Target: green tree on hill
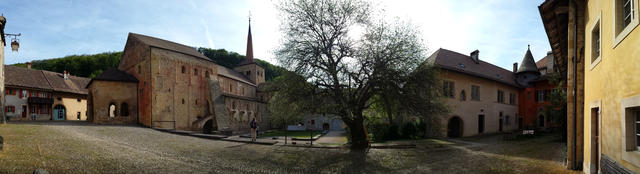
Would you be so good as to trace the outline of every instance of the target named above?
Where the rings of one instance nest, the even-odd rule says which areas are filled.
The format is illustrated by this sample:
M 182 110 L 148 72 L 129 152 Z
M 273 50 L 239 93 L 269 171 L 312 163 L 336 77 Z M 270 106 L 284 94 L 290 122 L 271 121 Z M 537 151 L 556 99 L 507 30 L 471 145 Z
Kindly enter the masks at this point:
M 62 73 L 63 71 L 67 70 L 71 75 L 83 77 L 93 78 L 110 68 L 117 68 L 122 57 L 123 52 L 103 52 L 105 53 L 94 54 L 72 55 L 59 58 L 40 60 L 36 60 L 32 61 L 32 68 L 35 69 L 44 70 Z M 234 52 L 229 52 L 223 49 L 198 48 L 199 53 L 200 52 L 218 64 L 232 69 L 246 57 Z M 257 63 L 265 68 L 265 78 L 267 82 L 282 74 L 284 68 L 274 65 L 262 60 L 256 59 Z M 15 65 L 13 66 L 26 67 L 26 63 L 20 63 Z

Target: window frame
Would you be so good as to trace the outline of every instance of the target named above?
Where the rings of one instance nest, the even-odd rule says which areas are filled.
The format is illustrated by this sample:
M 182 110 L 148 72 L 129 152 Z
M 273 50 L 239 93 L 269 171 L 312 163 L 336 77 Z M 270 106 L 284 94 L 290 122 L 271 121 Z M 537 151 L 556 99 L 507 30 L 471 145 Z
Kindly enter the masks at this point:
M 471 93 L 471 100 L 478 101 L 480 101 L 481 100 L 480 95 L 480 86 L 478 85 L 471 85 L 472 92 Z
M 624 21 L 623 12 L 624 4 L 622 4 L 624 0 L 612 0 L 613 6 L 613 23 L 612 21 L 613 29 L 613 43 L 612 48 L 616 48 L 638 25 L 640 23 L 638 17 L 638 0 L 628 0 L 631 4 L 631 20 L 628 25 L 625 26 L 623 25 Z
M 589 28 L 591 28 L 591 32 L 590 38 L 591 36 L 590 43 L 590 52 L 589 50 L 591 62 L 590 63 L 590 70 L 593 70 L 601 61 L 603 56 L 602 55 L 602 30 L 601 13 L 600 13 L 595 21 L 595 23 Z M 595 41 L 595 36 L 594 32 L 597 28 L 597 34 L 598 42 Z M 596 49 L 597 46 L 597 51 Z
M 621 109 L 622 117 L 620 120 L 622 136 L 621 140 L 622 158 L 625 161 L 636 166 L 640 166 L 640 147 L 638 147 L 637 137 L 636 130 L 638 115 L 636 114 L 640 114 L 640 95 L 635 95 L 627 98 L 623 98 L 621 102 Z

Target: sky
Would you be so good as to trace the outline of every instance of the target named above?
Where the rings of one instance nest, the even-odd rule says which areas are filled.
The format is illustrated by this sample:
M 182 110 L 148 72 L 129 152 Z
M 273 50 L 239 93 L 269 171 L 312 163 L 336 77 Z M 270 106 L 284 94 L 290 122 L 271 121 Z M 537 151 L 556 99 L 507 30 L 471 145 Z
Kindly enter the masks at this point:
M 275 6 L 277 0 L 145 0 L 110 0 L 106 1 L 66 0 L 4 0 L 0 6 L 0 11 L 7 19 L 5 33 L 21 33 L 19 52 L 12 52 L 9 46 L 5 47 L 5 65 L 77 54 L 93 54 L 112 51 L 123 51 L 128 32 L 137 33 L 172 41 L 194 47 L 205 47 L 230 50 L 245 55 L 249 15 L 251 17 L 254 57 L 278 64 L 274 54 L 275 49 L 281 44 L 280 17 Z M 390 18 L 395 17 L 408 21 L 417 26 L 421 33 L 429 54 L 441 48 L 467 54 L 477 49 L 480 53 L 480 59 L 510 70 L 514 62 L 521 62 L 529 44 L 536 61 L 545 56 L 550 46 L 537 8 L 544 0 L 371 0 L 375 7 L 383 10 L 383 15 Z

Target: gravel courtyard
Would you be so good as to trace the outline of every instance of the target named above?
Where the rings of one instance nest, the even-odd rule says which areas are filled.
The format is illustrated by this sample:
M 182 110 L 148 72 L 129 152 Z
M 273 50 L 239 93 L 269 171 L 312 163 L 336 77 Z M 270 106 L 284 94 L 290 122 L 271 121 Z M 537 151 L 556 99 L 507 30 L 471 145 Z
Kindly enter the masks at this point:
M 171 134 L 141 127 L 129 126 L 99 126 L 83 122 L 33 122 L 31 123 L 11 123 L 0 126 L 0 133 L 4 138 L 4 150 L 0 152 L 0 173 L 30 173 L 36 168 L 43 168 L 52 173 L 571 173 L 562 166 L 564 144 L 557 142 L 554 136 L 545 136 L 533 139 L 517 141 L 503 141 L 495 136 L 451 140 L 430 140 L 408 141 L 419 145 L 415 149 L 371 149 L 368 153 L 352 152 L 347 149 L 331 149 L 257 145 L 205 139 Z

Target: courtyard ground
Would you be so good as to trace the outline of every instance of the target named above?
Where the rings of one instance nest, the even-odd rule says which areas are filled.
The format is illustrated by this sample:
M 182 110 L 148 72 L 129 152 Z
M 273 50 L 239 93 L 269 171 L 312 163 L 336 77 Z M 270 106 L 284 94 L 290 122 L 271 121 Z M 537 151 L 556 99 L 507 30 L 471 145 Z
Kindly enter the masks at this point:
M 394 143 L 415 143 L 417 148 L 399 149 L 372 149 L 368 152 L 354 152 L 344 148 L 333 149 L 259 145 L 206 139 L 177 135 L 136 126 L 100 126 L 82 122 L 31 122 L 29 123 L 11 123 L 0 126 L 0 133 L 4 138 L 4 150 L 0 152 L 0 173 L 29 173 L 38 168 L 43 168 L 52 173 L 569 173 L 562 164 L 564 144 L 556 141 L 556 137 L 548 136 L 516 141 L 502 141 L 499 136 L 489 136 L 450 140 L 446 139 L 435 139 L 400 141 Z

